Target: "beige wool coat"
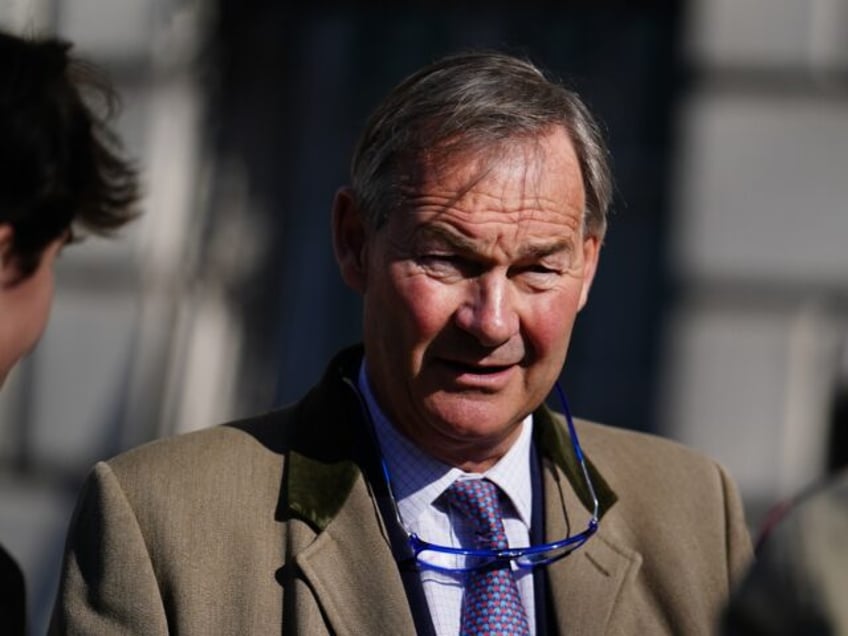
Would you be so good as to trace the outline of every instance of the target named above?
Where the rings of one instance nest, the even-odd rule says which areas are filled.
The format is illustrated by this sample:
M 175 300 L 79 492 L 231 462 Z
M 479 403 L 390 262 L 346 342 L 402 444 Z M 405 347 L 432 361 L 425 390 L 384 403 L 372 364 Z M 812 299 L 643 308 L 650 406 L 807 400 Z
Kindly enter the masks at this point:
M 354 458 L 365 436 L 360 406 L 344 378 L 358 368 L 361 351 L 353 350 L 336 357 L 322 382 L 294 406 L 246 421 L 154 442 L 96 465 L 83 488 L 68 536 L 60 588 L 50 633 L 89 634 L 302 634 L 403 635 L 416 633 L 412 615 L 371 484 Z M 737 490 L 721 466 L 679 445 L 658 437 L 577 421 L 578 432 L 601 502 L 600 530 L 578 552 L 547 567 L 550 612 L 560 634 L 680 635 L 713 633 L 719 611 L 750 558 L 751 549 Z M 562 417 L 542 406 L 534 415 L 534 433 L 543 473 L 546 540 L 556 540 L 586 527 L 589 501 Z

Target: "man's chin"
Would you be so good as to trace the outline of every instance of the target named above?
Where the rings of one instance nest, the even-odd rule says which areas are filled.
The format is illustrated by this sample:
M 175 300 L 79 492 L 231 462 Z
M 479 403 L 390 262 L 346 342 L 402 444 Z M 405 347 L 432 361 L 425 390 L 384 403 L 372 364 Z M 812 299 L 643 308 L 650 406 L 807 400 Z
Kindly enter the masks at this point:
M 502 436 L 504 432 L 511 430 L 522 418 L 517 416 L 512 407 L 502 404 L 491 395 L 470 390 L 457 394 L 451 394 L 433 404 L 430 410 L 433 416 L 439 423 L 439 427 L 458 441 L 467 440 L 483 439 Z
M 418 445 L 443 462 L 470 472 L 484 472 L 498 461 L 512 445 L 520 433 L 522 418 L 505 418 L 503 412 L 499 413 L 490 408 L 475 408 L 465 404 L 461 410 L 442 409 L 430 430 L 429 439 L 418 440 Z

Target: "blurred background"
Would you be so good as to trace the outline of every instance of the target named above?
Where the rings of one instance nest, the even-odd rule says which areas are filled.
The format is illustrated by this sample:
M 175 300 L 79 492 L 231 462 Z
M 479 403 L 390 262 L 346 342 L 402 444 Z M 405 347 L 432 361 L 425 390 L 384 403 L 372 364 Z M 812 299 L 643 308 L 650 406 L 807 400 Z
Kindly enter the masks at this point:
M 43 633 L 53 598 L 65 532 L 79 485 L 93 462 L 158 436 L 188 431 L 288 403 L 318 379 L 332 352 L 359 339 L 359 302 L 337 276 L 329 238 L 329 208 L 335 188 L 345 183 L 352 145 L 371 108 L 402 77 L 442 54 L 469 48 L 493 47 L 524 54 L 578 89 L 603 122 L 613 156 L 617 193 L 597 283 L 578 323 L 563 380 L 576 414 L 677 439 L 718 458 L 739 481 L 754 532 L 770 506 L 848 462 L 848 38 L 848 0 L 701 0 L 643 3 L 536 2 L 522 8 L 492 3 L 484 10 L 433 2 L 390 8 L 376 4 L 324 4 L 298 9 L 270 0 L 1 0 L 0 28 L 29 35 L 59 34 L 107 72 L 124 99 L 119 131 L 144 176 L 144 215 L 115 241 L 90 240 L 63 252 L 51 324 L 36 352 L 13 372 L 0 395 L 0 537 L 28 574 L 33 633 Z

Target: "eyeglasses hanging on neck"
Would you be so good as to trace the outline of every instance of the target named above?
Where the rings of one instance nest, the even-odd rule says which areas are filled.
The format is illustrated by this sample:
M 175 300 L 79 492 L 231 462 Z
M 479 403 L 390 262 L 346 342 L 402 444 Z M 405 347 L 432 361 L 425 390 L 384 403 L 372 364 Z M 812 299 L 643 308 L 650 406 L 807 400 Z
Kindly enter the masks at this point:
M 557 381 L 555 388 L 567 423 L 571 444 L 593 505 L 593 509 L 587 527 L 581 532 L 553 542 L 517 548 L 497 549 L 476 549 L 451 547 L 428 542 L 406 528 L 398 509 L 386 460 L 381 455 L 380 460 L 383 473 L 390 495 L 391 504 L 399 526 L 406 533 L 409 545 L 416 561 L 424 567 L 445 572 L 462 572 L 501 567 L 505 564 L 513 564 L 521 569 L 547 565 L 567 556 L 585 544 L 598 529 L 599 521 L 599 503 L 578 438 L 565 394 Z

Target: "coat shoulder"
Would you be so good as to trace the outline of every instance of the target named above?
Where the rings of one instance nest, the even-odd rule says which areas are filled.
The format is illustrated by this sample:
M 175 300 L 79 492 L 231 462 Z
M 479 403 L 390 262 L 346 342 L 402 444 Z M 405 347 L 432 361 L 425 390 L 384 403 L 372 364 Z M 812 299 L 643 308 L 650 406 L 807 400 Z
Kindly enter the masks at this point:
M 680 486 L 685 487 L 688 482 L 697 480 L 709 475 L 726 478 L 726 471 L 717 461 L 700 452 L 673 440 L 653 434 L 630 430 L 577 419 L 576 425 L 583 449 L 587 455 L 614 487 L 631 484 L 643 491 L 647 484 L 677 478 Z
M 636 535 L 656 537 L 678 534 L 701 536 L 709 534 L 716 543 L 735 542 L 740 546 L 739 562 L 746 561 L 750 543 L 741 497 L 733 478 L 719 462 L 678 442 L 655 435 L 587 422 L 580 422 L 577 426 L 584 452 L 616 494 L 618 500 L 612 511 L 614 517 L 621 519 Z M 738 561 L 735 553 L 732 560 Z
M 125 452 L 95 467 L 94 473 L 110 472 L 128 499 L 149 502 L 162 498 L 174 505 L 177 501 L 195 498 L 217 501 L 226 500 L 226 494 L 249 493 L 254 498 L 262 492 L 267 497 L 278 497 L 284 466 L 288 420 L 287 411 L 277 411 L 252 418 L 152 441 Z
M 619 498 L 606 520 L 644 556 L 643 571 L 661 570 L 672 563 L 688 563 L 693 590 L 708 580 L 724 599 L 733 580 L 738 580 L 751 557 L 751 545 L 740 494 L 733 479 L 720 463 L 675 441 L 655 435 L 582 421 L 577 426 L 584 452 Z

